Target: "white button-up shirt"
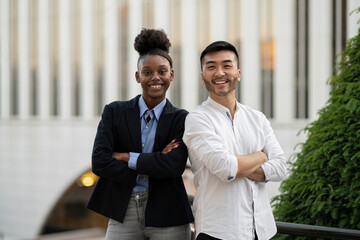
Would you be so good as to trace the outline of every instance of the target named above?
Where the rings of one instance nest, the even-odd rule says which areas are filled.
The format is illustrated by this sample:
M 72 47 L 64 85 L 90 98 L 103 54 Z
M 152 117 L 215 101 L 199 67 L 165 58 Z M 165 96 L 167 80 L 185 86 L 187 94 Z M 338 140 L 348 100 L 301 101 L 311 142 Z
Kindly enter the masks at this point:
M 264 182 L 256 182 L 247 178 L 235 178 L 238 168 L 236 155 L 247 155 L 259 151 L 264 151 L 268 157 L 268 161 L 261 166 L 263 170 L 267 181 L 281 181 L 286 176 L 286 161 L 283 150 L 279 144 L 265 115 L 237 102 L 237 107 L 233 120 L 231 117 L 230 110 L 209 98 L 188 115 L 185 122 L 185 130 L 183 139 L 188 148 L 191 167 L 194 174 L 194 181 L 196 192 L 193 206 L 195 214 L 196 235 L 202 232 L 214 237 L 227 240 L 254 239 L 253 229 L 255 229 L 259 240 L 269 239 L 276 234 L 276 227 L 269 199 L 266 191 Z

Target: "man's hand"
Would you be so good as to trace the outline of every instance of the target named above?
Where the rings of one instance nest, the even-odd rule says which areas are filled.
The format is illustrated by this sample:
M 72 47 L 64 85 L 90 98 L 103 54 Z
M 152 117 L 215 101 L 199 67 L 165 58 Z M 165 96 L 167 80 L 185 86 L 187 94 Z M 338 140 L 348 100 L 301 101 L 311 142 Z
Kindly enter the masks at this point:
M 174 142 L 177 140 L 175 139 L 171 141 L 162 151 L 163 154 L 166 154 L 170 152 L 174 149 L 178 147 L 179 146 L 179 142 Z
M 248 155 L 236 155 L 238 161 L 238 165 L 237 178 L 246 177 L 256 172 L 260 167 L 260 166 L 268 160 L 267 156 L 264 152 L 260 151 L 258 151 Z
M 247 176 L 247 178 L 248 178 L 254 181 L 259 182 L 264 182 L 265 180 L 265 175 L 263 170 L 260 166 L 259 168 L 254 171 L 254 172 Z

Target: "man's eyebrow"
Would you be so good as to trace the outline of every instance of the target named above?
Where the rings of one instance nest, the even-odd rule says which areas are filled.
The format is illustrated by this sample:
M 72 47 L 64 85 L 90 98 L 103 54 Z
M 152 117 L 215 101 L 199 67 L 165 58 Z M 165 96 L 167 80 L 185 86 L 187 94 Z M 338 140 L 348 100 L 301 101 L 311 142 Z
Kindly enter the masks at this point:
M 214 61 L 209 61 L 205 62 L 205 64 L 212 64 L 217 62 Z
M 228 62 L 232 63 L 234 61 L 230 59 L 228 59 L 223 61 L 221 62 L 223 63 L 228 63 Z M 213 64 L 217 62 L 215 61 L 210 61 L 212 60 L 208 61 L 204 64 Z
M 228 60 L 224 60 L 223 63 L 228 62 L 233 62 L 233 60 L 229 59 Z

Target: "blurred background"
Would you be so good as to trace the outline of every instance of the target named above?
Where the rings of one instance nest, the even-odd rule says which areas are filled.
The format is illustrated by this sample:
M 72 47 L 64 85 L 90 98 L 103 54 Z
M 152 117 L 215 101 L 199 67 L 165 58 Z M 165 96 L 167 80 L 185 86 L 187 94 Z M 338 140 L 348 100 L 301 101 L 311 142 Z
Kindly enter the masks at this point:
M 270 120 L 276 135 L 289 161 L 294 152 L 300 151 L 295 147 L 306 138 L 300 130 L 317 117 L 317 112 L 327 101 L 330 88 L 326 83 L 332 74 L 336 56 L 346 47 L 346 41 L 357 33 L 359 16 L 350 12 L 360 7 L 360 0 L 0 0 L 0 239 L 46 239 L 47 234 L 78 230 L 76 233 L 90 239 L 102 239 L 107 223 L 107 219 L 86 209 L 86 203 L 98 178 L 90 172 L 92 145 L 102 110 L 105 104 L 115 100 L 127 100 L 142 92 L 135 80 L 137 54 L 133 47 L 134 39 L 142 28 L 160 28 L 165 30 L 172 43 L 170 54 L 174 60 L 175 76 L 167 96 L 175 106 L 191 110 L 207 98 L 207 90 L 201 85 L 199 58 L 201 52 L 211 41 L 226 40 L 234 44 L 239 51 L 242 76 L 236 95 L 239 101 L 265 113 Z M 184 180 L 189 194 L 194 194 L 191 170 L 185 170 Z M 269 199 L 278 194 L 279 183 L 267 183 Z M 63 239 L 77 239 L 73 236 Z

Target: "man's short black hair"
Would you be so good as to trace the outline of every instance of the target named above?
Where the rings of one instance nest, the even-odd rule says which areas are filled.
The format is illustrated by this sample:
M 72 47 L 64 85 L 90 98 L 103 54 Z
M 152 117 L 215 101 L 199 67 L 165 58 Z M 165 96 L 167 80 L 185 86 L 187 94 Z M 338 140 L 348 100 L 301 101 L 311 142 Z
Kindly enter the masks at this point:
M 232 51 L 236 55 L 237 63 L 238 68 L 239 66 L 239 58 L 238 53 L 236 49 L 231 43 L 224 41 L 215 41 L 206 47 L 201 54 L 200 58 L 200 62 L 201 70 L 202 70 L 203 59 L 205 55 L 212 52 L 224 51 Z

